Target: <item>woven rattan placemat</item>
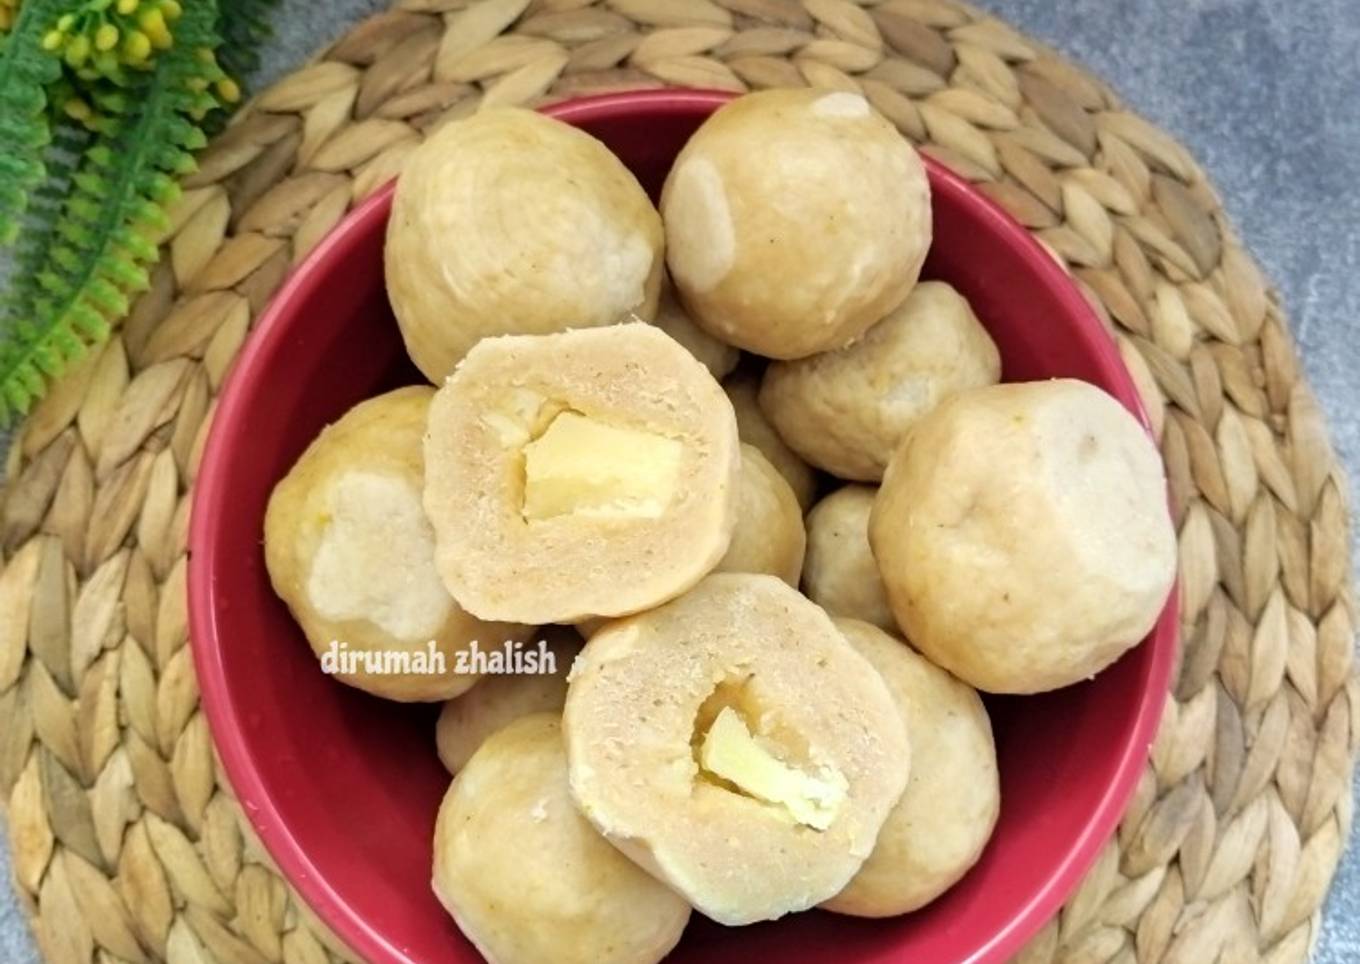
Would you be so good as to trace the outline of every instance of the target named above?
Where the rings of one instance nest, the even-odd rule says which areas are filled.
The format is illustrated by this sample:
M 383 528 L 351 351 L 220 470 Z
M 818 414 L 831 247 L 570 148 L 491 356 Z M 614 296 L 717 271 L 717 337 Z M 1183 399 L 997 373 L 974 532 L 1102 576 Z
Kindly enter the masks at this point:
M 614 89 L 667 84 L 730 89 L 802 84 L 861 91 L 923 149 L 973 180 L 1021 220 L 1071 272 L 1114 334 L 1161 432 L 1180 536 L 1184 655 L 1156 744 L 1127 816 L 1077 894 L 1023 955 L 1027 961 L 1303 961 L 1351 822 L 1350 776 L 1359 735 L 1344 483 L 1277 302 L 1235 237 L 1202 170 L 1171 137 L 1124 109 L 1105 84 L 999 22 L 953 0 L 609 0 L 408 0 L 356 27 L 319 59 L 264 91 L 204 153 L 173 219 L 152 287 L 110 343 L 54 388 L 13 445 L 0 527 L 0 799 L 6 802 L 16 881 L 50 961 L 321 962 L 338 952 L 257 846 L 216 764 L 186 644 L 185 529 L 197 457 L 220 383 L 261 307 L 288 271 L 353 204 L 392 176 L 429 127 L 485 103 L 528 103 Z

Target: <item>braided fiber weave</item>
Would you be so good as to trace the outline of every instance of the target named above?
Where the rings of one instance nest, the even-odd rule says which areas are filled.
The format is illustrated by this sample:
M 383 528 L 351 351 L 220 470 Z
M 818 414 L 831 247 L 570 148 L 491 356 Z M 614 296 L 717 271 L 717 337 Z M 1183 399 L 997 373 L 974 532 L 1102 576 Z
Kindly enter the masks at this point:
M 62 380 L 28 420 L 12 449 L 0 526 L 0 800 L 6 804 L 16 883 L 50 961 L 323 962 L 345 955 L 270 866 L 217 767 L 186 642 L 185 533 L 196 463 L 220 384 L 261 308 L 289 271 L 354 203 L 395 175 L 426 129 L 490 103 L 532 103 L 610 90 L 668 85 L 737 89 L 806 84 L 861 92 L 908 136 L 1015 214 L 1069 270 L 1115 337 L 1160 433 L 1179 530 L 1183 651 L 1172 700 L 1127 816 L 1075 896 L 1021 956 L 1025 962 L 1286 962 L 1306 959 L 1352 818 L 1349 777 L 1360 736 L 1344 483 L 1278 304 L 1233 233 L 1202 170 L 1172 138 L 1124 109 L 1104 84 L 1005 26 L 954 0 L 476 0 L 403 0 L 255 99 L 205 152 L 174 215 L 152 284 L 110 343 Z

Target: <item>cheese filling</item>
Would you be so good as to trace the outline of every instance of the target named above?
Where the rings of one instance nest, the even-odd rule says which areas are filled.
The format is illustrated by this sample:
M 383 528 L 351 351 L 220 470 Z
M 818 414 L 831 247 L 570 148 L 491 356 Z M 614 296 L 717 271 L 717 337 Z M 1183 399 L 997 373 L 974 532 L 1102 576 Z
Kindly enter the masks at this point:
M 821 766 L 815 775 L 790 766 L 770 752 L 750 731 L 736 710 L 729 706 L 719 712 L 703 739 L 699 755 L 700 766 L 705 771 L 728 782 L 746 795 L 783 809 L 796 822 L 816 830 L 826 830 L 832 823 L 846 799 L 848 786 L 844 776 L 831 767 Z
M 567 515 L 605 517 L 656 518 L 662 515 L 675 497 L 684 449 L 679 441 L 655 433 L 613 425 L 568 409 L 553 416 L 544 431 L 523 447 L 524 476 L 523 517 L 531 522 Z

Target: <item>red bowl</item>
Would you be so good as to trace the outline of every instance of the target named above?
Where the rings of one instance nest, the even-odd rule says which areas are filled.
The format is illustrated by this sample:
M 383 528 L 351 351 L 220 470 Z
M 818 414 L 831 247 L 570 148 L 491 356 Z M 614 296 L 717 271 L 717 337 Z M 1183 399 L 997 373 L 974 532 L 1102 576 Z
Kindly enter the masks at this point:
M 266 311 L 223 391 L 199 472 L 190 532 L 189 599 L 192 641 L 202 700 L 225 769 L 251 822 L 282 871 L 328 926 L 368 961 L 430 964 L 479 959 L 433 896 L 429 885 L 433 822 L 448 779 L 433 750 L 433 709 L 383 702 L 325 677 L 290 614 L 270 589 L 261 547 L 262 521 L 269 492 L 320 429 L 360 400 L 420 378 L 405 356 L 383 287 L 382 247 L 392 194 L 389 187 L 358 207 L 300 266 Z M 1016 951 L 1061 907 L 1114 829 L 1137 781 L 1159 721 L 1176 649 L 1176 604 L 1171 598 L 1149 639 L 1092 681 L 1038 697 L 990 700 L 1001 773 L 1002 811 L 995 835 L 979 863 L 954 889 L 917 914 L 871 922 L 816 911 L 748 928 L 726 929 L 696 916 L 673 957 L 676 961 L 739 962 L 796 957 L 807 961 L 1000 961 Z M 930 162 L 935 238 L 924 276 L 949 281 L 966 296 L 1000 348 L 1007 381 L 1070 375 L 1100 385 L 1143 420 L 1134 386 L 1109 336 L 1071 282 L 1026 231 L 963 180 Z M 707 92 L 654 91 L 578 100 L 546 109 L 606 142 L 655 196 L 673 158 L 692 132 L 728 95 Z

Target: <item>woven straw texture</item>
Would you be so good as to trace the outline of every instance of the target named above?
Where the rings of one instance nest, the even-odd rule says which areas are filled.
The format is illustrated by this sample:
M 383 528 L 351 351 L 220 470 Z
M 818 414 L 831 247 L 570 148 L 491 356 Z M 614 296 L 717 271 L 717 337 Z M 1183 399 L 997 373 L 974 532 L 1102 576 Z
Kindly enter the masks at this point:
M 206 151 L 174 215 L 152 286 L 109 344 L 61 381 L 27 421 L 12 450 L 0 522 L 0 800 L 5 800 L 16 881 L 50 961 L 322 962 L 344 954 L 270 866 L 217 767 L 186 644 L 185 533 L 196 463 L 218 389 L 260 309 L 288 272 L 353 204 L 397 173 L 425 130 L 489 103 L 532 103 L 608 90 L 665 85 L 735 89 L 804 84 L 862 92 L 908 136 L 1005 206 L 1067 267 L 1116 338 L 1162 437 L 1180 543 L 1184 651 L 1157 741 L 1126 817 L 1075 896 L 1021 957 L 1025 962 L 1286 962 L 1306 959 L 1352 818 L 1349 778 L 1360 734 L 1360 690 L 1352 668 L 1353 625 L 1345 486 L 1277 301 L 1234 235 L 1202 170 L 1171 137 L 1126 110 L 1102 82 L 970 6 L 950 0 L 608 0 L 408 0 L 357 27 L 315 61 L 263 92 Z

